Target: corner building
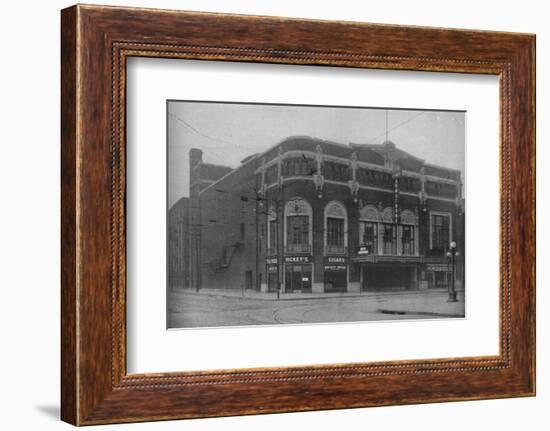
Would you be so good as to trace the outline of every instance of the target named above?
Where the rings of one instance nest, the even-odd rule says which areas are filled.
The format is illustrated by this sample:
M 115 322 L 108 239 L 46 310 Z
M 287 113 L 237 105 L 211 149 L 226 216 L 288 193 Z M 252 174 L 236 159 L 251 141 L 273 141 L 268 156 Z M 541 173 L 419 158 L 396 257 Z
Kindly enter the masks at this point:
M 262 154 L 254 154 L 243 160 L 238 168 L 216 167 L 203 163 L 200 151 L 192 148 L 189 235 L 192 244 L 189 265 L 189 279 L 193 288 L 255 289 L 264 292 L 280 290 L 282 294 L 293 292 L 346 292 L 423 289 L 448 286 L 451 281 L 451 263 L 446 254 L 452 241 L 456 242 L 460 254 L 456 264 L 456 284 L 460 287 L 463 279 L 464 219 L 461 172 L 433 165 L 399 149 L 390 141 L 380 145 L 342 144 L 309 137 L 296 136 L 287 138 Z M 200 176 L 200 171 L 224 173 L 220 178 Z

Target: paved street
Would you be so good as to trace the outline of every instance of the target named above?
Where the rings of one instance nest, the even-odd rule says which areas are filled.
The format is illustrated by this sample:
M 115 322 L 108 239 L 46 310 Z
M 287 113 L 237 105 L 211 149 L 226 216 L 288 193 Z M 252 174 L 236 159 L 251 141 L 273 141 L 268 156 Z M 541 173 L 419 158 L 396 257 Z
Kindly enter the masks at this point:
M 450 303 L 446 301 L 448 294 L 443 291 L 425 291 L 390 293 L 376 293 L 318 297 L 308 298 L 306 294 L 290 299 L 261 299 L 257 296 L 253 297 L 254 292 L 244 293 L 245 297 L 234 294 L 224 296 L 214 293 L 196 293 L 188 291 L 171 291 L 169 295 L 168 324 L 170 328 L 209 327 L 275 324 L 289 324 L 335 322 L 347 322 L 414 319 L 464 317 L 464 300 L 460 293 L 458 303 Z

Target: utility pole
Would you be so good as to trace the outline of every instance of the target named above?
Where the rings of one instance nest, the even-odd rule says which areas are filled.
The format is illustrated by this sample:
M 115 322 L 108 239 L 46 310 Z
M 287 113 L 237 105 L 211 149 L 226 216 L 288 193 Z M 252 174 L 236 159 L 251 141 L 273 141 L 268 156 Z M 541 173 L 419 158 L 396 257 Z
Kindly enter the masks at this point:
M 255 210 L 255 230 L 256 234 L 255 241 L 255 282 L 254 280 L 255 287 L 256 292 L 261 289 L 260 281 L 259 264 L 259 225 L 258 208 L 262 202 L 259 198 L 258 194 L 256 191 Z
M 267 226 L 267 230 L 270 231 L 270 224 L 273 220 L 269 221 L 269 216 L 272 203 L 274 207 L 276 232 L 276 246 L 277 268 L 277 288 L 276 286 L 277 299 L 280 299 L 280 295 L 282 291 L 284 272 L 284 265 L 283 263 L 284 251 L 284 186 L 282 183 L 279 192 L 281 196 L 270 199 L 266 197 L 266 215 L 268 215 Z M 273 247 L 273 239 L 269 244 L 271 249 Z M 266 281 L 269 283 L 269 276 Z
M 281 198 L 276 202 L 277 220 L 278 241 L 277 248 L 278 277 L 277 294 L 277 299 L 280 299 L 280 295 L 282 291 L 284 276 L 284 266 L 283 262 L 284 254 L 284 210 L 284 183 L 282 183 L 280 188 Z
M 385 115 L 385 127 L 386 125 L 385 132 L 385 140 L 387 143 L 388 139 L 388 110 L 386 110 Z
M 451 282 L 450 284 L 448 302 L 457 302 L 457 298 L 455 286 L 455 274 L 456 256 L 460 254 L 457 250 L 457 245 L 455 241 L 450 242 L 450 249 L 447 254 L 451 261 Z

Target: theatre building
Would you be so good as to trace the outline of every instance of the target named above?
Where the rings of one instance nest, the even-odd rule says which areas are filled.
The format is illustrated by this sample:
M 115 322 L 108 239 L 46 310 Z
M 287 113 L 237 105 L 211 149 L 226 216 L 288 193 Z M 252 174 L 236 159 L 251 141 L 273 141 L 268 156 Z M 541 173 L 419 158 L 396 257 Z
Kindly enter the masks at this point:
M 255 289 L 264 292 L 349 292 L 421 289 L 449 286 L 453 264 L 447 256 L 451 241 L 456 242 L 459 253 L 455 269 L 456 285 L 460 287 L 463 279 L 464 219 L 461 172 L 434 165 L 400 149 L 391 141 L 378 145 L 336 143 L 309 137 L 296 136 L 285 139 L 263 153 L 250 155 L 234 168 L 213 165 L 203 162 L 201 150 L 192 149 L 190 155 L 190 188 L 186 240 L 189 245 L 188 272 L 189 288 Z

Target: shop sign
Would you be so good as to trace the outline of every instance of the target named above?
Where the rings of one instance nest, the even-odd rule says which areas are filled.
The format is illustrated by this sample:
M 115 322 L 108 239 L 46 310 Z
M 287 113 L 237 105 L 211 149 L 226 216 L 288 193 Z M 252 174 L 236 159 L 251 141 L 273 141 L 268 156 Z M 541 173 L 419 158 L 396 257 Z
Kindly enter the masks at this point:
M 347 260 L 348 260 L 346 256 L 326 256 L 324 259 L 324 271 L 347 271 Z
M 286 263 L 310 263 L 311 261 L 311 256 L 285 256 L 284 261 Z
M 345 256 L 328 256 L 324 258 L 324 264 L 327 265 L 333 265 L 337 264 L 342 265 L 346 265 L 347 263 L 347 257 Z
M 347 269 L 347 265 L 324 265 L 324 270 L 327 271 L 346 271 Z
M 276 265 L 278 264 L 278 260 L 277 257 L 270 257 L 266 259 L 267 266 L 268 265 Z
M 370 254 L 369 251 L 369 249 L 365 246 L 360 246 L 357 250 L 357 254 L 360 255 L 366 255 Z

